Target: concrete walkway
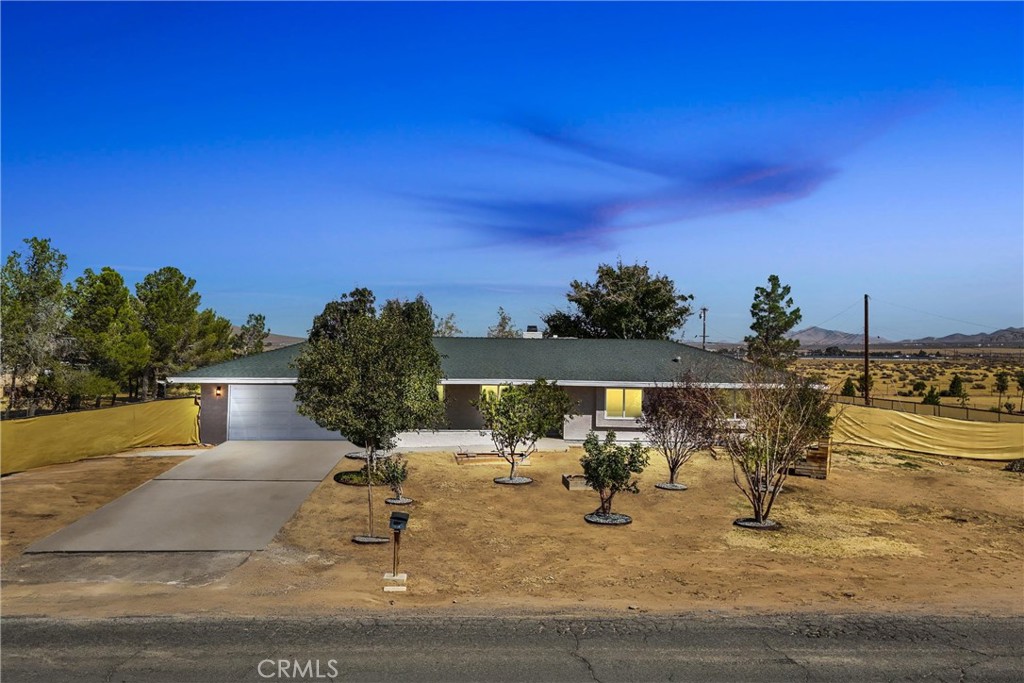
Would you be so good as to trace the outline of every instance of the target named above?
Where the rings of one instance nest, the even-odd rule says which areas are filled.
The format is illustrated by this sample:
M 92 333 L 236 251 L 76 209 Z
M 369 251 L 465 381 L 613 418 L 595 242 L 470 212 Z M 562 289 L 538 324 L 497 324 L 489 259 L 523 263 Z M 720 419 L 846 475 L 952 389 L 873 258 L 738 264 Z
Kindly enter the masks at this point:
M 268 442 L 239 441 L 229 442 L 199 454 L 56 533 L 30 546 L 26 553 L 60 552 L 189 551 L 250 551 L 264 548 L 316 487 L 331 471 L 344 454 L 354 449 L 350 443 L 334 441 Z

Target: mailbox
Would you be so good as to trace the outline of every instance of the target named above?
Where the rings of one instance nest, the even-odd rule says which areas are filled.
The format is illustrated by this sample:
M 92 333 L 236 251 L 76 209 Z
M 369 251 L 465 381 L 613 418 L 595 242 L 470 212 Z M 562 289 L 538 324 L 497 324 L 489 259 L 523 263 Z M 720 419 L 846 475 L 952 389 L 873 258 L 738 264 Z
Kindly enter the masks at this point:
M 390 529 L 397 532 L 405 530 L 408 524 L 409 514 L 401 512 L 392 512 L 390 519 Z

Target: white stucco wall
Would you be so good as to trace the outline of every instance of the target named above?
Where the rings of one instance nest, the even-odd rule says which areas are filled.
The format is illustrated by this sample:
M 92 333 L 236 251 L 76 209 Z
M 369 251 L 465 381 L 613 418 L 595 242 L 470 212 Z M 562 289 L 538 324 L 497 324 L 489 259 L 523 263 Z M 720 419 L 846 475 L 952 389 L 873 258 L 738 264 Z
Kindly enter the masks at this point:
M 483 450 L 488 451 L 493 450 L 494 446 L 488 431 L 483 433 L 479 430 L 449 430 L 404 432 L 399 435 L 396 449 L 409 448 L 449 448 L 453 450 L 458 450 L 462 447 L 468 450 L 477 451 Z
M 563 438 L 567 441 L 583 441 L 590 430 L 594 428 L 595 395 L 597 390 L 593 387 L 567 387 L 566 390 L 569 395 L 577 404 L 575 409 L 578 414 L 564 421 L 563 430 Z

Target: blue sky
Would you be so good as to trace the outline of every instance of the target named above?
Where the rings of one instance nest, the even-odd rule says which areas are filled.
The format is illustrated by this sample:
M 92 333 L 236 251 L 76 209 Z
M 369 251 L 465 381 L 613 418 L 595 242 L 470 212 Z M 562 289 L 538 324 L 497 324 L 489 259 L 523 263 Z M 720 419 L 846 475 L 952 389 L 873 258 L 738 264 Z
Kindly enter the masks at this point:
M 381 299 L 425 294 L 438 313 L 454 312 L 466 334 L 483 334 L 502 305 L 522 327 L 560 305 L 571 279 L 592 279 L 597 263 L 645 261 L 708 309 L 711 339 L 739 341 L 747 332 L 752 291 L 774 272 L 791 285 L 806 325 L 859 330 L 862 294 L 872 295 L 872 332 L 894 339 L 1024 325 L 1024 5 L 1019 3 L 705 4 L 3 3 L 2 7 L 2 248 L 6 255 L 28 236 L 50 237 L 69 257 L 69 275 L 109 264 L 134 282 L 158 267 L 174 265 L 196 279 L 205 304 L 239 324 L 249 312 L 263 312 L 273 332 L 302 335 L 327 301 L 357 286 L 371 287 Z M 695 316 L 683 331 L 689 341 L 701 330 Z

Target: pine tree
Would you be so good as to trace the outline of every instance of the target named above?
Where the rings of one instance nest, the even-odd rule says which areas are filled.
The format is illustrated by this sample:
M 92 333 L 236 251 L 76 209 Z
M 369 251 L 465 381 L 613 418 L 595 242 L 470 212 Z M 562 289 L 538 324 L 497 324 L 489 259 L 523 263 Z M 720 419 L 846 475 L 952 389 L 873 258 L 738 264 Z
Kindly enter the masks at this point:
M 773 274 L 768 277 L 769 288 L 757 287 L 750 311 L 753 321 L 750 327 L 754 334 L 745 337 L 749 359 L 760 365 L 776 369 L 784 369 L 795 356 L 799 345 L 799 340 L 785 337 L 803 318 L 799 307 L 793 308 L 794 301 L 790 295 L 791 289 L 789 285 L 781 285 L 779 277 Z

